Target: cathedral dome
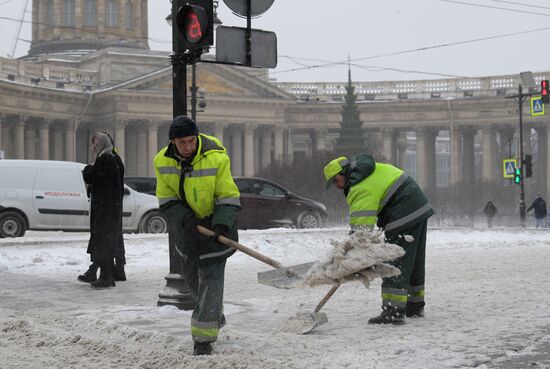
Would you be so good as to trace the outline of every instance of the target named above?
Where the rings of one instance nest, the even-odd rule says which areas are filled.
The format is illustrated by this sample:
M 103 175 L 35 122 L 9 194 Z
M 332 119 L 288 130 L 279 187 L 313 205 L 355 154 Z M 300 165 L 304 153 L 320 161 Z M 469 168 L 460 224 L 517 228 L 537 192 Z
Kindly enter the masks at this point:
M 32 41 L 29 53 L 32 56 L 42 54 L 78 51 L 92 51 L 108 47 L 124 47 L 144 49 L 149 49 L 148 43 L 147 0 L 33 0 L 32 14 L 33 18 Z

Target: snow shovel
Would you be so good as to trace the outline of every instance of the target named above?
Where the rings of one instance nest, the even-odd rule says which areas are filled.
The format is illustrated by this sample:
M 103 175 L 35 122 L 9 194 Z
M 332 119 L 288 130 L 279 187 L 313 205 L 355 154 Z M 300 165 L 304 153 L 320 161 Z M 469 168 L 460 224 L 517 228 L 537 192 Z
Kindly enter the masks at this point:
M 293 317 L 288 320 L 286 327 L 288 331 L 292 331 L 298 334 L 306 334 L 310 332 L 317 327 L 329 321 L 328 320 L 326 313 L 321 313 L 319 312 L 325 304 L 332 296 L 340 286 L 342 284 L 338 283 L 333 285 L 329 291 L 325 295 L 317 305 L 313 311 L 314 312 L 302 312 L 298 313 Z
M 278 288 L 291 288 L 303 281 L 303 276 L 310 268 L 315 263 L 313 262 L 284 267 L 281 263 L 243 245 L 224 236 L 220 235 L 218 239 L 220 243 L 240 251 L 258 260 L 275 268 L 275 270 L 258 273 L 258 282 L 264 284 Z M 196 229 L 203 235 L 211 237 L 216 234 L 212 231 L 199 225 Z

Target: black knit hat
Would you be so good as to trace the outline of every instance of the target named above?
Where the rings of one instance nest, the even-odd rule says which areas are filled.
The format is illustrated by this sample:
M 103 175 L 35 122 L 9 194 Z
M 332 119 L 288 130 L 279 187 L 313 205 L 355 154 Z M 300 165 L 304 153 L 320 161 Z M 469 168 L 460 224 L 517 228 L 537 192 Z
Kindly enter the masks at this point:
M 199 134 L 198 128 L 195 122 L 190 118 L 186 116 L 181 115 L 176 117 L 175 117 L 170 125 L 169 130 L 169 139 L 171 140 L 177 138 L 191 136 L 195 135 L 195 136 Z

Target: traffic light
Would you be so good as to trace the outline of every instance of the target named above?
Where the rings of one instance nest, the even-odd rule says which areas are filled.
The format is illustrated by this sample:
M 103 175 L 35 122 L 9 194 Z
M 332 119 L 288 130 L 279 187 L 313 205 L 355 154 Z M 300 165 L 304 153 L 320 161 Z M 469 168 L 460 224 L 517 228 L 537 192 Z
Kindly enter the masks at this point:
M 532 177 L 532 155 L 528 154 L 526 155 L 525 156 L 524 164 L 525 168 L 525 178 L 529 178 Z
M 179 51 L 183 51 L 195 49 L 201 49 L 213 45 L 214 40 L 213 31 L 213 0 L 180 0 L 179 7 L 176 16 L 176 24 L 179 38 L 178 41 Z
M 549 80 L 542 80 L 541 83 L 541 91 L 542 103 L 546 103 L 546 104 L 550 102 L 550 95 L 549 84 Z
M 520 184 L 522 179 L 521 172 L 521 167 L 520 169 L 519 167 L 515 169 L 514 182 L 514 183 L 519 184 Z

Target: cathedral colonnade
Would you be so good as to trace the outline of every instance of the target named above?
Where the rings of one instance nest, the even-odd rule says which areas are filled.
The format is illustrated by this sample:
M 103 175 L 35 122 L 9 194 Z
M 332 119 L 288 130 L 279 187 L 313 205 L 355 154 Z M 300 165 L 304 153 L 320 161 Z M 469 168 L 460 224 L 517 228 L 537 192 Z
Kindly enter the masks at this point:
M 93 134 L 99 130 L 103 130 L 110 134 L 126 167 L 126 174 L 130 176 L 154 176 L 154 155 L 168 143 L 168 130 L 170 121 L 153 121 L 141 119 L 129 119 L 117 120 L 108 126 L 87 121 L 77 122 L 17 115 L 0 115 L 0 148 L 4 153 L 4 159 L 57 160 L 87 163 L 91 162 L 91 153 L 90 142 Z M 253 176 L 276 160 L 288 160 L 292 137 L 291 133 L 280 126 L 231 123 L 204 123 L 199 125 L 200 131 L 220 139 L 228 151 L 231 158 L 232 174 L 240 176 Z

